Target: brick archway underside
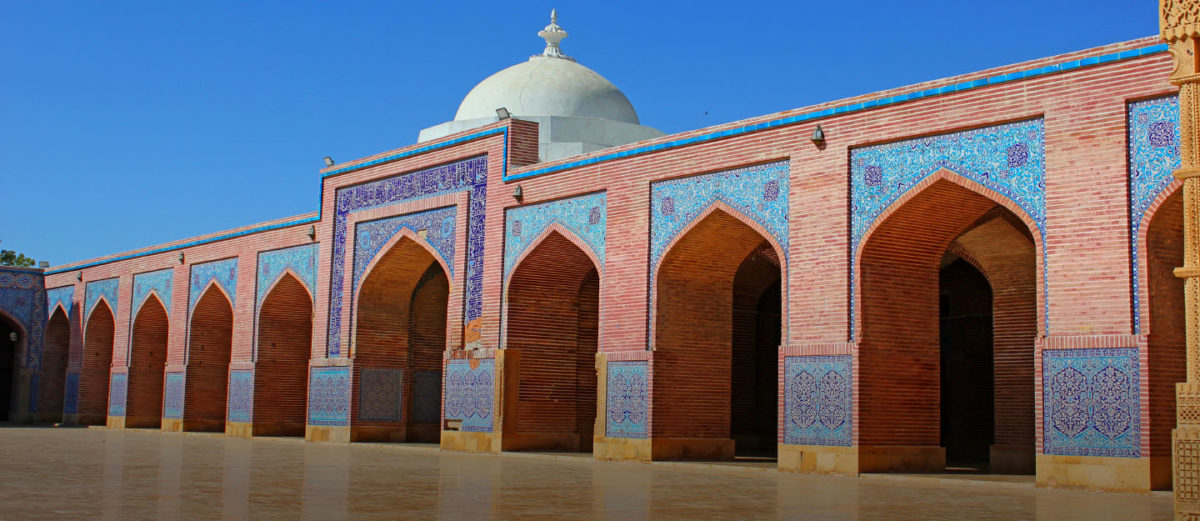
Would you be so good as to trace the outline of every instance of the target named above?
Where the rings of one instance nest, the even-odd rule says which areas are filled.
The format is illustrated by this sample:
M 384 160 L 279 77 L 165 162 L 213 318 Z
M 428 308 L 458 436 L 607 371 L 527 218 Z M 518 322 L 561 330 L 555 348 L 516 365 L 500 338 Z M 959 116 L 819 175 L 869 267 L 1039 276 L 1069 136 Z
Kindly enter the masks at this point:
M 1171 485 L 1171 432 L 1176 420 L 1176 400 L 1175 383 L 1186 381 L 1186 333 L 1184 287 L 1184 279 L 1174 276 L 1174 269 L 1183 265 L 1184 252 L 1183 233 L 1184 214 L 1182 189 L 1167 198 L 1154 214 L 1147 231 L 1146 241 L 1147 275 L 1149 304 L 1148 386 L 1150 410 L 1150 447 L 1152 488 L 1169 489 Z
M 506 367 L 516 360 L 517 371 L 506 370 L 506 382 L 516 381 L 518 388 L 515 402 L 507 404 L 504 429 L 506 450 L 521 449 L 591 451 L 596 414 L 597 377 L 595 367 L 597 344 L 599 304 L 599 274 L 591 258 L 570 240 L 557 232 L 552 232 L 522 259 L 509 282 L 507 309 Z
M 444 269 L 427 248 L 407 238 L 401 238 L 381 257 L 364 279 L 357 297 L 353 351 L 355 377 L 352 385 L 351 424 L 353 441 L 384 441 L 437 442 L 440 438 L 439 416 L 430 411 L 439 407 L 442 356 L 448 342 L 446 325 L 449 296 L 449 280 Z
M 83 360 L 80 376 L 78 408 L 78 423 L 82 425 L 102 425 L 106 423 L 108 404 L 108 397 L 115 328 L 115 323 L 113 313 L 105 301 L 101 300 L 90 313 L 85 330 Z
M 47 324 L 43 342 L 42 360 L 38 378 L 38 405 L 37 422 L 57 422 L 62 421 L 63 408 L 65 396 L 65 384 L 71 338 L 70 319 L 61 307 L 57 307 Z
M 254 376 L 253 435 L 276 435 L 303 436 L 305 431 L 308 362 L 311 356 L 312 326 L 312 301 L 304 285 L 289 273 L 283 275 L 264 299 L 259 312 L 258 325 L 257 357 Z
M 125 427 L 150 428 L 161 427 L 164 379 L 164 374 L 167 357 L 169 321 L 165 308 L 159 299 L 151 294 L 143 303 L 134 320 L 131 335 L 131 346 L 129 368 L 129 375 Z
M 230 302 L 215 285 L 211 285 L 197 303 L 192 312 L 188 350 L 183 427 L 186 431 L 224 431 L 228 390 L 228 372 L 231 359 L 233 320 L 233 311 Z
M 877 227 L 863 247 L 860 261 L 861 277 L 862 336 L 859 348 L 859 443 L 863 446 L 924 448 L 934 454 L 943 445 L 942 420 L 939 278 L 941 269 L 960 257 L 980 271 L 991 286 L 992 359 L 992 403 L 980 405 L 993 409 L 994 430 L 990 461 L 992 472 L 1023 473 L 1034 471 L 1034 343 L 1037 332 L 1037 258 L 1033 235 L 1020 218 L 995 201 L 948 181 L 940 180 L 906 202 Z

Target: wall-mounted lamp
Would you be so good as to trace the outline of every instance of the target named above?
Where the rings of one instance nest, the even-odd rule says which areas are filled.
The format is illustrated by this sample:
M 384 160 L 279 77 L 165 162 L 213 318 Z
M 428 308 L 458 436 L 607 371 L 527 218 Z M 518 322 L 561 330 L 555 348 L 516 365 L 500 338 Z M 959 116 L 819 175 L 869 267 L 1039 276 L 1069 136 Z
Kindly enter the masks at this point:
M 17 342 L 18 338 L 19 338 L 18 335 L 15 331 L 10 333 L 8 337 L 10 341 L 14 343 Z
M 499 120 L 505 120 L 510 118 L 511 116 L 510 112 L 504 107 L 496 108 L 496 113 Z
M 82 271 L 78 271 L 80 272 L 77 272 L 77 279 L 78 281 L 82 281 L 83 279 Z
M 311 240 L 315 241 L 316 235 L 315 225 L 310 225 L 310 226 L 306 234 L 310 239 Z
M 514 199 L 520 203 L 523 199 L 523 190 L 522 186 L 518 184 L 514 190 L 513 195 Z
M 185 256 L 184 252 L 181 251 L 178 256 L 178 260 L 181 265 L 185 262 Z
M 823 130 L 821 126 L 817 125 L 810 139 L 817 147 L 822 146 L 825 142 L 825 135 Z
M 335 163 L 333 159 L 329 156 L 325 156 L 323 159 L 324 163 L 326 167 L 330 167 L 334 166 Z

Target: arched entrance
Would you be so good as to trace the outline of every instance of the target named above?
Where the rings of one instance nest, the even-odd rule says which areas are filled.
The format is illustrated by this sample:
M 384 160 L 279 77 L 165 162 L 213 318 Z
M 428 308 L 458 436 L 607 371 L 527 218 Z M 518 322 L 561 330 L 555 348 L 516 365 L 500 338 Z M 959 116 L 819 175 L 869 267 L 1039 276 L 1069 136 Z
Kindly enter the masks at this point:
M 102 425 L 106 423 L 108 407 L 108 397 L 115 328 L 114 316 L 106 300 L 101 299 L 94 306 L 88 318 L 84 334 L 83 361 L 80 376 L 78 407 L 78 423 L 84 425 Z
M 285 273 L 275 284 L 264 299 L 259 311 L 258 324 L 257 356 L 254 377 L 253 435 L 303 436 L 305 432 L 308 363 L 311 356 L 312 322 L 312 298 L 303 284 L 290 273 Z
M 151 294 L 144 300 L 135 316 L 131 332 L 131 345 L 129 367 L 129 375 L 125 426 L 131 428 L 161 428 L 162 412 L 164 377 L 168 345 L 168 334 L 169 320 L 165 307 L 155 294 Z
M 1163 201 L 1151 218 L 1145 234 L 1144 253 L 1146 258 L 1149 323 L 1143 323 L 1143 332 L 1148 334 L 1148 373 L 1149 379 L 1151 480 L 1153 489 L 1169 489 L 1171 485 L 1171 430 L 1176 423 L 1175 384 L 1186 380 L 1186 325 L 1184 291 L 1184 279 L 1175 276 L 1174 269 L 1182 266 L 1184 253 L 1183 232 L 1184 213 L 1182 190 L 1177 190 Z
M 514 269 L 508 286 L 506 348 L 504 359 L 506 386 L 517 385 L 516 393 L 506 400 L 503 445 L 505 450 L 544 450 L 591 451 L 596 418 L 596 362 L 599 304 L 599 273 L 595 262 L 581 247 L 558 231 L 551 231 L 540 242 L 536 243 Z
M 24 332 L 17 324 L 4 315 L 0 313 L 0 421 L 10 421 L 10 415 L 14 399 L 17 394 L 14 386 L 18 380 L 15 374 L 17 366 L 16 357 L 25 338 Z M 12 339 L 15 333 L 16 339 Z
M 223 432 L 225 428 L 228 376 L 231 354 L 233 319 L 232 305 L 222 290 L 215 284 L 210 284 L 193 309 L 189 329 L 187 365 L 185 381 L 183 430 L 188 431 L 204 431 Z
M 861 471 L 940 471 L 946 468 L 1003 473 L 1032 473 L 1034 469 L 1034 340 L 1037 334 L 1037 245 L 1028 223 L 1002 204 L 947 179 L 955 174 L 946 174 L 895 208 L 869 235 L 861 251 L 860 419 Z
M 50 423 L 62 421 L 65 392 L 66 369 L 70 347 L 70 320 L 62 306 L 56 306 L 48 322 L 43 340 L 41 363 L 38 375 L 38 410 L 36 421 Z
M 439 442 L 440 436 L 441 366 L 445 346 L 449 281 L 446 268 L 434 255 L 429 247 L 406 230 L 370 266 L 358 289 L 352 350 L 355 375 L 352 386 L 351 437 L 353 441 L 386 441 Z
M 728 459 L 737 456 L 773 456 L 777 442 L 778 354 L 782 328 L 781 305 L 782 274 L 779 249 L 745 219 L 720 206 L 709 211 L 667 250 L 659 267 L 656 280 L 655 347 L 653 358 L 653 438 L 681 438 L 678 451 L 656 454 L 655 459 Z

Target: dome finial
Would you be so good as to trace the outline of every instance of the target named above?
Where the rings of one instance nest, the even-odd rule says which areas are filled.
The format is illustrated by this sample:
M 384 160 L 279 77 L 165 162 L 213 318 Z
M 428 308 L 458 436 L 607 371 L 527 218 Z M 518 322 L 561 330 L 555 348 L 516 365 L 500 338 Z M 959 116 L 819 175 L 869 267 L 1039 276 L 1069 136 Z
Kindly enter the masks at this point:
M 573 61 L 573 59 L 563 53 L 559 44 L 568 34 L 562 27 L 557 24 L 557 16 L 556 9 L 552 9 L 550 24 L 536 34 L 541 37 L 546 41 L 546 47 L 541 55 L 535 55 L 534 58 L 541 57 L 551 57 L 567 59 Z

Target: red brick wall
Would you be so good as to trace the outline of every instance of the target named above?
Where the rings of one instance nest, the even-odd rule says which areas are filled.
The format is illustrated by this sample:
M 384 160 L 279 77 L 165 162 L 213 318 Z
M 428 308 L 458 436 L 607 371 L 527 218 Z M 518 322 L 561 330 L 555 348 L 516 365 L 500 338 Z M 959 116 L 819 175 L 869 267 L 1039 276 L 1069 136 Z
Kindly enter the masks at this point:
M 761 247 L 765 237 L 739 219 L 718 209 L 691 226 L 667 251 L 657 275 L 656 351 L 654 356 L 653 435 L 667 437 L 712 438 L 730 438 L 732 329 L 734 282 L 736 272 L 750 253 Z
M 1186 380 L 1186 349 L 1183 280 L 1174 275 L 1173 270 L 1183 265 L 1183 210 L 1182 191 L 1177 191 L 1164 201 L 1152 218 L 1147 231 L 1146 248 L 1150 321 L 1145 332 L 1149 334 L 1148 364 L 1150 411 L 1149 443 L 1151 456 L 1169 456 L 1171 452 L 1171 430 L 1175 423 L 1175 383 Z
M 570 240 L 556 232 L 552 232 L 527 253 L 514 270 L 509 283 L 507 348 L 521 352 L 516 427 L 517 432 L 534 433 L 574 433 L 590 438 L 595 419 L 596 387 L 595 355 L 597 350 L 595 331 L 598 306 L 598 276 L 592 259 Z
M 257 358 L 255 372 L 253 422 L 271 424 L 285 423 L 304 424 L 306 416 L 308 365 L 311 351 L 312 311 L 311 297 L 305 287 L 290 273 L 285 273 L 265 297 L 259 310 L 258 325 Z
M 205 429 L 223 429 L 226 416 L 226 404 L 228 385 L 228 374 L 232 351 L 233 311 L 228 298 L 214 285 L 209 286 L 192 311 L 188 344 L 187 372 L 185 378 L 184 428 L 196 421 L 205 421 Z
M 157 427 L 161 425 L 164 378 L 164 373 L 167 355 L 169 328 L 169 318 L 160 300 L 152 294 L 144 301 L 133 322 L 131 334 L 131 350 L 126 411 L 126 427 Z
M 103 424 L 107 415 L 108 391 L 113 354 L 115 325 L 112 311 L 103 300 L 96 304 L 88 319 L 84 342 L 83 360 L 80 380 L 78 412 L 83 423 Z
M 41 367 L 38 378 L 39 385 L 38 408 L 40 415 L 61 415 L 63 411 L 65 384 L 65 377 L 70 346 L 71 335 L 70 320 L 62 308 L 56 307 L 47 324 L 43 345 Z

